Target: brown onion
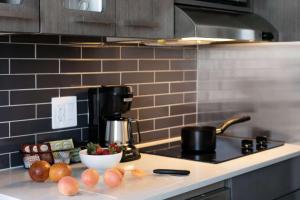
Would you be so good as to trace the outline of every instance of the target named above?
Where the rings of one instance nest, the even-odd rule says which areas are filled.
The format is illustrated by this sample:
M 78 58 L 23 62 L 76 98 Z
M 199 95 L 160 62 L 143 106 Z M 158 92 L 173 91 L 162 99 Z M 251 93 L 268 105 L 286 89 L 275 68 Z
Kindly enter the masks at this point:
M 62 178 L 66 176 L 71 176 L 72 172 L 72 170 L 70 166 L 64 163 L 59 163 L 52 165 L 50 169 L 49 176 L 50 180 L 54 182 L 57 182 Z
M 35 161 L 31 166 L 29 170 L 29 174 L 32 180 L 38 182 L 43 182 L 47 180 L 49 176 L 49 174 L 50 164 L 48 162 L 44 161 Z

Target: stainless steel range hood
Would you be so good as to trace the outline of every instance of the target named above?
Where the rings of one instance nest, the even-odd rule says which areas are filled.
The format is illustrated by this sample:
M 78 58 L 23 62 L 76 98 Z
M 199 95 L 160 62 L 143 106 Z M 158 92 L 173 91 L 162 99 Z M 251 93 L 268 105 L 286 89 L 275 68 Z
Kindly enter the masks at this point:
M 250 13 L 242 12 L 224 11 L 209 9 L 195 7 L 179 6 L 175 6 L 175 38 L 183 38 L 183 40 L 198 40 L 217 41 L 215 42 L 224 41 L 272 41 L 277 40 L 278 34 L 275 28 L 269 23 L 261 17 L 257 15 Z
M 210 8 L 197 6 L 175 5 L 175 18 L 174 22 L 175 28 L 175 38 L 154 40 L 129 38 L 107 38 L 108 42 L 132 43 L 136 42 L 152 46 L 183 46 L 192 45 L 230 42 L 231 43 L 251 42 L 270 41 L 278 41 L 278 32 L 271 24 L 261 17 L 255 14 L 249 12 L 241 11 L 223 10 L 219 8 Z

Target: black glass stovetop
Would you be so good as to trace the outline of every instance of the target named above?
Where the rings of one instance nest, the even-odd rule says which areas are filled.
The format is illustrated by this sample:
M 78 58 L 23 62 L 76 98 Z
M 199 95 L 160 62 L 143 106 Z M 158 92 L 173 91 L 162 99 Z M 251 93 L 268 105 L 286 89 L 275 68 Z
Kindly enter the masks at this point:
M 199 153 L 195 152 L 191 153 L 183 153 L 181 146 L 181 141 L 172 142 L 148 147 L 141 148 L 139 149 L 141 153 L 145 153 L 150 154 L 162 156 L 177 158 L 190 160 L 204 162 L 217 164 L 234 159 L 249 155 L 277 147 L 281 146 L 285 143 L 274 141 L 268 141 L 266 148 L 261 149 L 256 147 L 255 139 L 252 139 L 254 144 L 253 150 L 247 151 L 243 151 L 241 147 L 241 142 L 243 138 L 230 137 L 226 136 L 217 136 L 216 148 L 215 152 L 209 153 Z

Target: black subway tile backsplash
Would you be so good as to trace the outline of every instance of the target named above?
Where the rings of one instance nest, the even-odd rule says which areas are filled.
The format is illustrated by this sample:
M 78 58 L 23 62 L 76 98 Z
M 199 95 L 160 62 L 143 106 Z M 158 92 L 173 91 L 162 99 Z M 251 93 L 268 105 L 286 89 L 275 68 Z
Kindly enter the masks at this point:
M 80 86 L 81 84 L 81 75 L 77 75 L 65 74 L 63 75 L 38 75 L 37 78 L 37 88 L 44 88 L 69 87 L 73 87 Z
M 0 35 L 0 42 L 9 42 L 9 35 Z
M 8 167 L 10 167 L 9 164 L 10 163 L 9 159 L 9 155 L 7 154 L 3 155 L 0 155 L 0 169 L 10 168 Z
M 171 63 L 171 69 L 174 70 L 196 70 L 197 66 L 197 64 L 196 60 L 172 60 Z
M 0 58 L 34 58 L 35 56 L 35 52 L 34 45 L 32 44 L 14 44 L 4 43 L 0 43 Z
M 8 105 L 9 103 L 9 95 L 7 91 L 0 91 L 0 106 Z
M 9 63 L 8 59 L 0 59 L 0 74 L 8 74 L 9 72 Z
M 175 131 L 183 126 L 196 120 L 196 61 L 197 49 L 192 47 L 161 48 L 157 47 L 140 47 L 136 45 L 125 45 L 105 44 L 102 37 L 43 35 L 32 35 L 22 35 L 0 36 L 0 156 L 0 169 L 22 165 L 21 156 L 18 152 L 21 144 L 31 144 L 61 139 L 73 138 L 75 143 L 88 139 L 88 88 L 103 85 L 115 85 L 124 84 L 132 86 L 134 97 L 132 108 L 129 112 L 125 113 L 124 117 L 140 119 L 140 127 L 142 134 L 142 142 L 146 142 L 164 139 L 178 135 Z M 51 97 L 77 96 L 78 126 L 74 127 L 53 130 L 51 123 Z M 203 120 L 203 116 L 199 116 L 199 121 Z M 100 44 L 90 44 L 95 42 Z
M 156 48 L 155 51 L 155 58 L 173 59 L 179 58 L 183 58 L 183 49 L 181 48 Z
M 15 59 L 11 60 L 10 69 L 10 73 L 13 74 L 18 74 L 37 73 L 59 73 L 59 61 L 57 60 L 43 60 L 29 59 L 31 60 L 25 59 L 20 59 L 14 60 Z
M 22 160 L 22 156 L 21 153 L 17 152 L 19 153 L 11 153 L 11 167 L 13 167 L 22 166 L 23 164 Z
M 86 100 L 88 97 L 88 88 L 72 88 L 68 89 L 60 89 L 60 96 L 77 96 L 77 100 Z
M 132 73 L 123 73 L 122 76 L 122 84 L 139 83 L 149 83 L 154 82 L 154 73 L 150 72 L 134 72 Z
M 101 37 L 97 37 L 81 36 L 69 36 L 65 35 L 67 36 L 61 36 L 61 43 L 64 44 L 75 44 L 73 43 L 78 44 L 76 43 L 81 44 L 86 44 L 95 43 L 99 43 L 103 42 L 103 38 Z
M 154 58 L 154 50 L 153 48 L 145 47 L 123 47 L 122 46 L 121 51 L 122 58 L 129 59 L 147 58 Z
M 137 71 L 138 65 L 136 60 L 104 60 L 103 63 L 103 72 L 120 71 Z
M 114 73 L 110 74 L 87 74 L 82 75 L 82 79 L 84 87 L 85 86 L 92 86 L 109 85 L 119 85 L 120 83 L 120 74 L 118 73 Z
M 24 89 L 35 88 L 35 76 L 33 75 L 0 75 L 0 90 L 5 90 L 20 89 Z
M 85 58 L 103 59 L 119 59 L 120 57 L 120 47 L 104 47 L 106 48 L 98 47 L 83 47 L 82 50 L 82 57 Z
M 37 58 L 80 58 L 81 56 L 81 48 L 76 46 L 72 46 L 54 45 L 37 45 L 37 50 L 36 48 L 37 54 Z
M 34 134 L 42 132 L 48 132 L 52 130 L 51 127 L 51 119 L 39 119 L 35 120 L 31 120 L 23 121 L 12 122 L 10 126 L 11 136 L 15 136 L 24 135 Z
M 81 129 L 77 128 L 79 129 L 65 130 L 63 130 L 55 132 L 49 133 L 38 134 L 37 137 L 37 143 L 40 143 L 49 141 L 53 141 L 57 140 L 64 139 L 72 138 L 75 143 L 79 143 L 81 140 Z
M 11 105 L 19 104 L 23 104 L 42 103 L 46 103 L 51 102 L 51 98 L 54 97 L 58 97 L 59 95 L 59 90 L 57 89 L 47 89 L 45 90 L 27 90 L 11 91 L 10 95 L 10 99 Z
M 58 44 L 59 42 L 59 36 L 57 35 L 45 35 L 37 34 L 33 35 L 27 34 L 14 34 L 16 35 L 11 35 L 11 42 L 18 43 L 36 43 L 53 44 Z
M 35 118 L 35 106 L 33 105 L 27 105 L 25 106 L 16 106 L 0 107 L 0 122 L 7 121 L 22 120 L 26 119 L 30 119 Z
M 0 139 L 0 152 L 1 154 L 6 153 L 19 151 L 21 147 L 22 144 L 34 144 L 35 142 L 35 136 L 33 135 L 28 136 L 12 137 L 10 138 Z
M 139 65 L 139 70 L 142 71 L 154 71 L 165 70 L 169 70 L 169 61 L 167 60 L 140 60 Z
M 0 123 L 0 138 L 9 137 L 9 123 Z
M 73 60 L 62 60 L 60 66 L 61 73 L 71 73 L 96 72 L 101 72 L 101 61 L 91 61 Z

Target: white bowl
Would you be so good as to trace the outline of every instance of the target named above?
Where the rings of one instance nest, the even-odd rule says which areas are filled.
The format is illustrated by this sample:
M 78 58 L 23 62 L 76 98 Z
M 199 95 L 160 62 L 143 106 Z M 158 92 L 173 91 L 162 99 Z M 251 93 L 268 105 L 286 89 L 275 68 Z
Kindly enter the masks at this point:
M 80 158 L 82 163 L 89 168 L 93 168 L 95 169 L 102 170 L 113 167 L 119 164 L 121 160 L 122 156 L 122 150 L 120 153 L 107 155 L 89 155 L 87 154 L 87 150 L 85 149 L 86 150 L 82 150 L 79 152 Z

